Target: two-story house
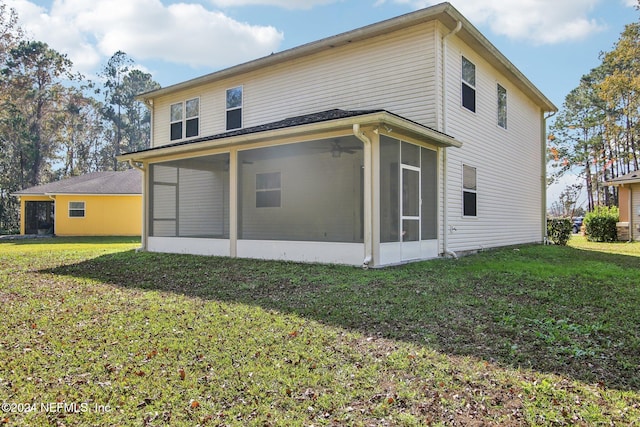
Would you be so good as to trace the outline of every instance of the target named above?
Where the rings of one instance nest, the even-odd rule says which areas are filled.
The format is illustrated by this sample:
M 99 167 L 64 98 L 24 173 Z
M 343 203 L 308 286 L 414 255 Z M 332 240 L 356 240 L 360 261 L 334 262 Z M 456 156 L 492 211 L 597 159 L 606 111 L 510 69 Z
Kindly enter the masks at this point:
M 119 156 L 144 171 L 144 213 L 143 248 L 153 251 L 380 266 L 500 246 L 543 241 L 545 234 L 545 114 L 557 108 L 450 3 L 441 4 L 271 55 L 139 96 L 152 111 L 152 148 Z

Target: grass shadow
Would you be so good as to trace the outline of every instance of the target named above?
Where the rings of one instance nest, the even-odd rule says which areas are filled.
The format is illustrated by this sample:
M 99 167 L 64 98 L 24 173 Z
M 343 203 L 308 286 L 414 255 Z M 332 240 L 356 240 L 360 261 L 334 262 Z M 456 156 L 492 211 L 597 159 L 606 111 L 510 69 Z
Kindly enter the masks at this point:
M 473 356 L 505 366 L 527 368 L 569 376 L 581 381 L 626 390 L 640 391 L 640 261 L 637 257 L 605 254 L 566 247 L 525 246 L 521 248 L 491 251 L 457 260 L 435 260 L 379 270 L 365 271 L 351 267 L 152 253 L 122 252 L 104 255 L 87 261 L 46 270 L 51 273 L 93 279 L 123 287 L 177 293 L 198 298 L 259 306 L 265 309 L 296 314 L 310 319 L 376 336 L 416 343 L 448 354 Z

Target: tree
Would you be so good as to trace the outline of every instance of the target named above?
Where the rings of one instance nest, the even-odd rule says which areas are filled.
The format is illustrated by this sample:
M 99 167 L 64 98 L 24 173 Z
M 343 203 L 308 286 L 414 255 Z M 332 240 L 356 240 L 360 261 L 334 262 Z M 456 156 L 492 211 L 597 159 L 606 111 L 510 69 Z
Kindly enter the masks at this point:
M 58 177 L 73 176 L 95 171 L 103 170 L 111 165 L 111 158 L 106 161 L 103 157 L 103 153 L 106 142 L 104 136 L 104 123 L 101 104 L 93 98 L 85 96 L 83 90 L 73 87 L 65 89 L 64 98 L 64 103 L 54 119 L 55 138 L 57 142 L 57 158 L 63 166 L 57 173 Z
M 18 204 L 16 198 L 9 195 L 18 189 L 15 178 L 16 174 L 15 163 L 14 137 L 17 129 L 22 127 L 19 122 L 20 118 L 14 116 L 13 107 L 9 104 L 7 79 L 0 77 L 0 230 L 16 229 L 18 222 Z M 4 68 L 10 51 L 17 46 L 24 35 L 18 24 L 18 17 L 15 10 L 7 8 L 6 4 L 0 2 L 0 71 Z
M 593 70 L 587 75 L 583 76 L 578 87 L 572 90 L 565 99 L 562 109 L 559 113 L 551 129 L 550 142 L 550 160 L 556 171 L 550 177 L 552 181 L 571 170 L 578 170 L 579 176 L 585 180 L 589 210 L 593 209 L 597 195 L 597 179 L 594 164 L 602 139 L 602 125 L 605 115 L 603 103 L 598 95 L 596 85 L 600 81 L 603 71 L 601 67 Z
M 115 137 L 112 142 L 113 152 L 113 170 L 117 170 L 118 166 L 118 162 L 116 158 L 121 152 L 122 136 L 125 126 L 125 119 L 121 111 L 124 109 L 123 80 L 133 62 L 123 51 L 117 51 L 109 60 L 101 75 L 105 80 L 105 102 L 103 112 L 105 118 L 112 122 L 115 130 Z
M 112 148 L 111 154 L 113 158 L 113 169 L 117 171 L 118 163 L 116 157 L 122 152 L 148 148 L 150 144 L 150 114 L 144 105 L 135 99 L 137 94 L 156 89 L 161 86 L 153 80 L 150 74 L 141 71 L 133 68 L 134 63 L 124 52 L 118 51 L 110 58 L 101 75 L 105 80 L 105 102 L 103 110 L 104 117 L 111 122 L 113 127 Z
M 554 169 L 549 179 L 553 181 L 568 171 L 578 171 L 584 183 L 588 201 L 588 210 L 592 211 L 598 205 L 612 206 L 618 202 L 615 187 L 604 186 L 605 182 L 640 168 L 640 22 L 626 25 L 612 51 L 601 53 L 602 64 L 581 78 L 580 85 L 567 95 L 563 107 L 551 129 L 549 158 Z
M 624 174 L 634 170 L 640 170 L 638 146 L 638 135 L 640 119 L 640 23 L 634 23 L 626 26 L 624 30 L 612 51 L 602 55 L 603 63 L 609 71 L 598 86 L 601 97 L 606 103 L 607 109 L 610 113 L 607 122 L 609 140 L 613 145 L 615 154 L 620 154 L 621 158 L 612 157 L 612 159 L 619 160 L 620 173 Z
M 128 143 L 125 147 L 127 151 L 135 151 L 148 148 L 150 147 L 150 140 L 151 128 L 150 130 L 151 116 L 149 110 L 142 102 L 136 100 L 135 97 L 141 93 L 159 89 L 160 85 L 152 79 L 150 74 L 134 69 L 123 79 L 123 90 L 122 90 L 127 119 L 127 137 Z
M 20 164 L 20 187 L 24 188 L 42 183 L 46 179 L 44 175 L 51 172 L 49 161 L 53 156 L 55 146 L 53 137 L 52 118 L 60 107 L 64 90 L 61 79 L 73 80 L 77 78 L 71 74 L 71 61 L 65 56 L 49 48 L 44 42 L 23 41 L 10 50 L 2 74 L 6 79 L 5 107 L 11 111 L 12 115 L 9 119 L 9 126 L 14 129 L 13 135 Z

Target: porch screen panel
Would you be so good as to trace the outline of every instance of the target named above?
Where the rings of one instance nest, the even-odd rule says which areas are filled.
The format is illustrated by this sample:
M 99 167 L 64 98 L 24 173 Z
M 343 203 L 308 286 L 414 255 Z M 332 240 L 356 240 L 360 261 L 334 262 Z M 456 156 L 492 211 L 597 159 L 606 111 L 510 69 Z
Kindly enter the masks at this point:
M 225 226 L 225 221 L 228 221 L 228 203 L 225 204 L 225 195 L 224 186 L 227 182 L 222 171 L 206 170 L 181 168 L 179 184 L 179 235 L 186 237 L 219 237 L 224 238 L 228 237 L 228 226 Z
M 363 145 L 356 137 L 349 136 L 241 151 L 238 154 L 239 183 L 238 208 L 238 233 L 240 239 L 253 240 L 310 241 L 327 242 L 363 242 Z
M 151 209 L 150 216 L 150 235 L 162 237 L 171 237 L 176 235 L 176 211 L 177 171 L 175 168 L 158 165 L 151 165 L 151 177 L 152 183 L 151 187 L 150 204 Z
M 154 182 L 152 189 L 152 235 L 157 236 L 168 237 L 175 236 L 176 232 L 176 190 L 177 188 L 175 184 L 167 184 Z
M 421 187 L 422 195 L 421 216 L 422 240 L 430 240 L 437 239 L 438 208 L 437 157 L 437 152 L 433 150 L 421 148 Z
M 152 166 L 152 176 L 153 182 L 151 196 L 152 220 L 150 236 L 228 238 L 229 234 L 229 154 L 225 153 L 216 155 L 166 162 Z
M 400 184 L 400 144 L 398 140 L 382 135 L 380 138 L 380 237 L 382 243 L 393 242 L 400 242 L 400 192 L 399 188 Z

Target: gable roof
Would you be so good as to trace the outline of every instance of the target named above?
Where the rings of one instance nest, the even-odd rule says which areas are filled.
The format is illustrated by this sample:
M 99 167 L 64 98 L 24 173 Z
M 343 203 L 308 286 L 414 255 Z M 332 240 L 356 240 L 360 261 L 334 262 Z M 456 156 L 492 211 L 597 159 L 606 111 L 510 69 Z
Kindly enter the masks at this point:
M 420 24 L 436 20 L 442 23 L 448 30 L 453 31 L 460 22 L 461 28 L 457 35 L 529 97 L 545 112 L 554 112 L 559 109 L 543 94 L 484 36 L 455 8 L 447 2 L 433 6 L 336 35 L 290 49 L 215 72 L 193 79 L 163 88 L 138 95 L 137 99 L 146 102 L 154 98 L 245 73 L 311 55 L 355 42 L 364 40 Z
M 628 184 L 635 184 L 640 183 L 640 171 L 635 171 L 619 177 L 605 183 L 609 185 L 618 186 Z
M 95 172 L 64 179 L 46 184 L 32 187 L 13 193 L 13 196 L 30 195 L 84 194 L 93 195 L 142 194 L 142 173 L 136 169 L 132 169 L 124 171 L 113 171 Z
M 160 146 L 116 156 L 119 161 L 132 160 L 136 161 L 164 154 L 191 151 L 196 151 L 214 146 L 233 145 L 269 139 L 275 136 L 282 136 L 308 133 L 318 131 L 321 126 L 323 130 L 343 128 L 352 128 L 354 124 L 362 125 L 373 124 L 385 124 L 402 129 L 420 138 L 428 140 L 435 145 L 444 146 L 461 147 L 462 143 L 451 136 L 403 117 L 382 109 L 368 110 L 349 110 L 334 109 L 326 111 L 303 115 L 261 125 L 230 131 L 218 134 Z

